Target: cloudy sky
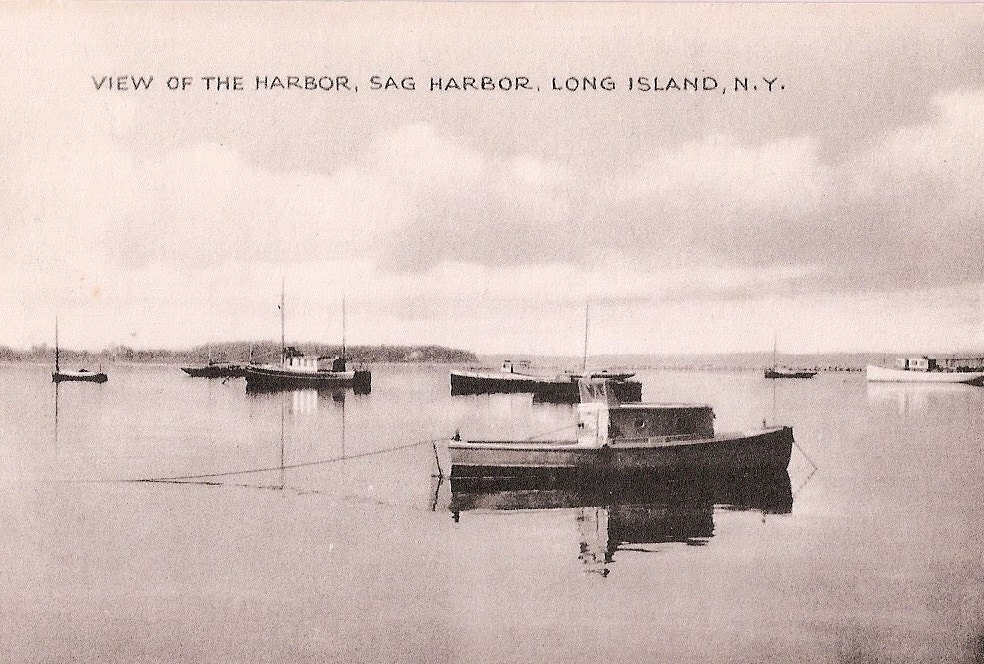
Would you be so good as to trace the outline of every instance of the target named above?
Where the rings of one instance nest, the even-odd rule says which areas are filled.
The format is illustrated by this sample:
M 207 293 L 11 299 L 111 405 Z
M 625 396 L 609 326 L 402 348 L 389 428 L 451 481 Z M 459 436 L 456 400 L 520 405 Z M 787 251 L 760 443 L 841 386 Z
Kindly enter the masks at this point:
M 984 10 L 978 5 L 906 5 L 422 4 L 124 4 L 0 5 L 0 284 L 0 344 L 24 347 L 52 340 L 55 314 L 66 346 L 182 347 L 212 340 L 277 339 L 281 278 L 286 284 L 288 338 L 327 342 L 341 340 L 341 298 L 346 298 L 348 343 L 438 343 L 484 352 L 581 353 L 585 304 L 590 301 L 592 353 L 722 352 L 771 349 L 774 335 L 787 352 L 984 349 Z M 461 82 L 465 76 L 530 81 L 526 90 L 431 90 L 431 78 Z M 315 77 L 333 90 L 257 89 L 256 77 L 287 83 L 287 76 Z M 154 77 L 147 89 L 109 89 L 122 76 Z M 372 89 L 372 77 L 414 80 L 414 89 Z M 615 89 L 553 90 L 577 83 L 608 76 Z M 242 90 L 205 89 L 210 77 L 241 77 Z M 697 79 L 704 90 L 673 90 L 670 80 Z

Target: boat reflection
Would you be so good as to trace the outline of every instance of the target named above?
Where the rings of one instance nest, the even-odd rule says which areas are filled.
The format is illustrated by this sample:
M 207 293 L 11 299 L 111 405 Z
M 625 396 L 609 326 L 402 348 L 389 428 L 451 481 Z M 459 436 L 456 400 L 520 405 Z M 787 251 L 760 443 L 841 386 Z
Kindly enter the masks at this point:
M 714 534 L 714 509 L 736 511 L 756 511 L 762 514 L 789 514 L 793 501 L 790 478 L 786 471 L 729 476 L 634 477 L 603 485 L 554 484 L 537 486 L 529 482 L 451 479 L 450 509 L 456 521 L 460 521 L 463 512 L 565 509 L 576 509 L 576 529 L 580 540 L 578 557 L 586 566 L 586 571 L 607 576 L 618 551 L 650 551 L 646 547 L 669 543 L 681 543 L 693 546 L 704 545 Z
M 291 405 L 291 413 L 312 413 L 317 411 L 320 402 L 330 401 L 336 404 L 344 405 L 346 397 L 346 389 L 342 388 L 320 389 L 311 388 L 295 389 L 277 389 L 257 388 L 247 384 L 246 394 L 257 397 L 289 396 Z
M 972 385 L 962 384 L 930 383 L 907 383 L 867 382 L 867 392 L 868 404 L 894 407 L 902 415 L 915 414 L 935 406 L 942 405 L 955 399 L 961 399 L 981 393 L 980 388 Z

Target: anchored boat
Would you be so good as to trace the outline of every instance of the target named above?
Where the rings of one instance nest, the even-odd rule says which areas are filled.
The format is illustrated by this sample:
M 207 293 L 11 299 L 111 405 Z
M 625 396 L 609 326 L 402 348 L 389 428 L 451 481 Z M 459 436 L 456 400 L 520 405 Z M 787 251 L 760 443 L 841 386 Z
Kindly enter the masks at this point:
M 469 370 L 454 370 L 450 371 L 451 391 L 452 396 L 474 394 L 501 393 L 533 393 L 534 400 L 576 404 L 580 395 L 577 383 L 586 376 L 607 381 L 611 389 L 621 403 L 641 401 L 642 385 L 637 381 L 628 380 L 635 374 L 603 371 L 595 372 L 567 372 L 557 375 L 539 375 L 531 373 L 529 361 L 514 361 L 506 359 L 499 371 L 489 369 Z
M 814 377 L 817 372 L 815 371 L 799 369 L 791 369 L 777 366 L 777 337 L 774 337 L 773 359 L 772 366 L 764 370 L 764 377 L 767 379 L 806 379 Z
M 371 374 L 369 370 L 347 370 L 345 358 L 322 356 L 317 358 L 306 356 L 290 346 L 285 352 L 283 364 L 252 365 L 245 368 L 245 375 L 248 391 L 257 391 L 304 388 L 329 389 L 352 387 L 357 393 L 368 393 L 371 389 Z
M 870 365 L 866 368 L 867 381 L 878 382 L 935 383 L 960 383 L 978 386 L 984 385 L 984 370 L 975 370 L 971 368 L 958 366 L 953 368 L 940 366 L 938 359 L 925 356 L 915 357 L 897 358 L 895 368 L 882 367 Z
M 600 379 L 606 381 L 612 394 L 622 403 L 641 401 L 642 387 L 641 382 L 628 380 L 635 375 L 630 372 L 614 372 L 607 370 L 587 371 L 589 320 L 589 305 L 585 305 L 585 317 L 584 347 L 581 371 L 566 371 L 558 375 L 538 375 L 531 372 L 529 362 L 505 360 L 499 372 L 489 369 L 451 370 L 451 396 L 462 395 L 496 393 L 532 393 L 534 401 L 573 404 L 579 401 L 580 395 L 578 384 L 581 379 Z
M 629 474 L 657 474 L 684 470 L 697 473 L 739 473 L 785 470 L 789 463 L 793 441 L 792 428 L 775 427 L 724 434 L 715 434 L 713 410 L 707 405 L 619 403 L 609 389 L 609 382 L 582 380 L 578 385 L 581 393 L 576 412 L 577 440 L 461 440 L 459 435 L 449 444 L 452 478 L 590 477 Z
M 218 361 L 209 361 L 207 365 L 195 367 L 181 367 L 182 371 L 193 377 L 213 378 L 228 377 L 241 377 L 245 375 L 245 368 L 240 365 L 234 363 Z
M 76 371 L 64 371 L 60 369 L 60 354 L 58 338 L 58 324 L 56 318 L 55 325 L 55 369 L 52 374 L 52 382 L 67 382 L 69 381 L 80 382 L 106 383 L 109 376 L 101 371 L 93 372 L 85 368 L 80 369 Z
M 342 357 L 321 356 L 316 358 L 308 357 L 293 347 L 286 347 L 284 329 L 284 311 L 285 305 L 283 288 L 280 306 L 281 316 L 282 347 L 280 364 L 247 365 L 244 370 L 247 392 L 307 388 L 324 389 L 353 388 L 356 393 L 368 394 L 371 390 L 371 372 L 366 369 L 348 370 L 345 355 L 344 316 L 344 299 L 343 303 L 343 324 Z
M 811 378 L 815 376 L 817 372 L 815 371 L 803 370 L 795 370 L 775 367 L 764 370 L 764 377 L 768 379 L 798 378 L 803 379 Z

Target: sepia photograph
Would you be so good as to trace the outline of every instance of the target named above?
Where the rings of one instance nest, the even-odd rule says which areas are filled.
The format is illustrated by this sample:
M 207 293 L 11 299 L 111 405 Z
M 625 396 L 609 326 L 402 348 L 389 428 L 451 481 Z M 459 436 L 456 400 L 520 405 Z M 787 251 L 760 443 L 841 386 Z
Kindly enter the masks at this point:
M 8 2 L 0 8 L 0 650 L 2 662 L 430 662 L 443 664 L 984 662 L 984 6 L 968 3 L 354 2 Z

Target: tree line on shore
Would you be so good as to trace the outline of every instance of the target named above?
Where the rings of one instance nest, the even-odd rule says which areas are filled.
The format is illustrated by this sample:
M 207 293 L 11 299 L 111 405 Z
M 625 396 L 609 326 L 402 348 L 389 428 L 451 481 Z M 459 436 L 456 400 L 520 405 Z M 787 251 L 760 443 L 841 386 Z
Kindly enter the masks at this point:
M 279 362 L 281 351 L 280 343 L 265 341 L 261 342 L 229 342 L 201 345 L 181 350 L 155 349 L 137 349 L 121 345 L 97 351 L 82 351 L 64 348 L 58 351 L 63 362 L 111 362 L 182 363 L 204 363 L 209 360 L 245 363 L 251 360 L 258 362 Z M 454 363 L 479 361 L 473 352 L 433 345 L 418 346 L 382 345 L 346 346 L 344 354 L 348 360 L 357 363 L 403 362 L 414 363 Z M 34 346 L 29 350 L 19 350 L 0 345 L 0 361 L 21 361 L 54 362 L 54 347 L 44 344 Z M 307 355 L 336 357 L 343 354 L 341 345 L 309 343 L 290 343 L 293 347 Z

